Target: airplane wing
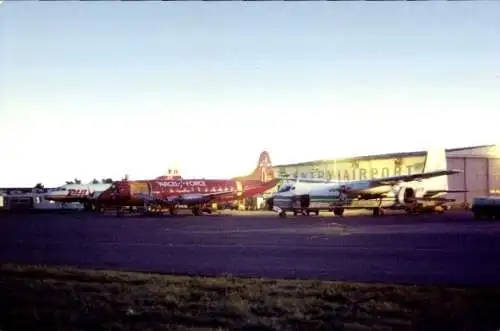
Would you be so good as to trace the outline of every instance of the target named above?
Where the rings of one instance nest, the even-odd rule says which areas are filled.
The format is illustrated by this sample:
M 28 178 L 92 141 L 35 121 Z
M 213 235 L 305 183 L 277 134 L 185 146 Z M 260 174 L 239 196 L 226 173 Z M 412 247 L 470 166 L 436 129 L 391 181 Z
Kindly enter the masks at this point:
M 395 185 L 402 182 L 421 181 L 419 180 L 427 179 L 440 176 L 455 174 L 462 173 L 462 170 L 453 169 L 451 170 L 440 170 L 422 173 L 418 174 L 404 175 L 387 177 L 379 179 L 375 179 L 369 180 L 371 186 L 376 186 Z
M 156 203 L 160 203 L 164 202 L 164 199 L 159 198 L 154 196 L 155 195 L 151 195 L 143 193 L 139 193 L 139 195 L 145 204 L 146 203 L 150 203 L 148 204 Z
M 429 190 L 427 191 L 426 192 L 424 198 L 431 197 L 438 194 L 443 193 L 466 193 L 469 191 L 465 190 Z
M 153 195 L 149 195 L 142 193 L 140 195 L 142 199 L 145 203 L 153 203 L 170 206 L 177 204 L 188 204 L 205 203 L 209 202 L 217 197 L 231 194 L 234 192 L 225 191 L 221 192 L 199 193 L 192 193 L 182 194 L 170 196 L 166 198 L 158 197 Z
M 405 182 L 419 181 L 435 177 L 448 175 L 453 174 L 461 173 L 462 170 L 454 170 L 441 170 L 433 171 L 417 174 L 394 176 L 377 179 L 374 179 L 366 181 L 362 181 L 350 182 L 340 186 L 338 190 L 345 190 L 349 196 L 356 195 L 361 195 L 365 194 L 377 196 L 383 196 L 386 194 L 377 190 L 377 188 L 381 186 L 394 186 L 400 183 Z M 355 185 L 359 183 L 366 183 L 367 185 L 363 188 L 357 189 Z
M 406 182 L 415 181 L 441 176 L 455 174 L 464 172 L 461 170 L 453 169 L 451 170 L 441 170 L 422 173 L 419 174 L 403 175 L 387 177 L 376 179 L 367 180 L 372 186 L 395 185 L 401 182 Z M 299 181 L 305 183 L 343 183 L 347 185 L 351 183 L 362 182 L 360 181 L 347 181 L 326 179 L 314 178 L 298 178 L 278 177 L 278 179 L 283 180 L 292 180 Z

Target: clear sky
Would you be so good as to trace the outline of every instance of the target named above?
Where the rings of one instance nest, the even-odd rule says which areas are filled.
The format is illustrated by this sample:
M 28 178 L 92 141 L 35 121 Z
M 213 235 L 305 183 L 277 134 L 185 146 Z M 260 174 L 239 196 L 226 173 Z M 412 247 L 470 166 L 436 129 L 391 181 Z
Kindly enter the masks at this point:
M 30 186 L 40 181 L 51 187 L 78 176 L 85 181 L 105 176 L 118 179 L 126 173 L 132 178 L 150 178 L 162 174 L 177 161 L 184 176 L 223 178 L 247 173 L 254 168 L 260 151 L 267 148 L 274 164 L 389 152 L 420 150 L 435 146 L 454 147 L 500 142 L 500 2 L 232 2 L 29 2 L 7 1 L 0 5 L 0 136 L 1 140 L 0 186 Z

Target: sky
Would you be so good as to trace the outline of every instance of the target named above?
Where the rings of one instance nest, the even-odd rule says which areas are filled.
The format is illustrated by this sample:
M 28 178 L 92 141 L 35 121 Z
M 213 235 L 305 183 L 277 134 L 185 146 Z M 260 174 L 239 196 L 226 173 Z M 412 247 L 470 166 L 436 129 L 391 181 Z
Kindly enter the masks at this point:
M 269 150 L 273 164 L 278 164 L 361 155 L 499 143 L 500 86 L 500 2 L 141 2 L 6 2 L 0 4 L 0 140 L 2 144 L 0 163 L 0 187 L 32 186 L 41 181 L 47 186 L 56 186 L 76 177 L 85 181 L 105 177 L 120 179 L 125 173 L 132 179 L 155 178 L 176 165 L 184 177 L 227 178 L 252 172 L 261 150 Z

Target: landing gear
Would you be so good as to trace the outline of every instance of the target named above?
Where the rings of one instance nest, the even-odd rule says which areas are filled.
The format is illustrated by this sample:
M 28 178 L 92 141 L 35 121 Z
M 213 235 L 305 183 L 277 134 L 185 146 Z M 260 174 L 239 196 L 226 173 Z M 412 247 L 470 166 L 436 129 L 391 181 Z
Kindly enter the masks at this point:
M 382 208 L 378 207 L 373 209 L 373 216 L 376 217 L 383 216 L 384 214 L 384 210 Z
M 412 215 L 416 213 L 416 209 L 414 208 L 408 207 L 410 208 L 406 208 L 405 210 L 407 214 L 408 215 Z
M 193 215 L 198 216 L 200 216 L 202 213 L 201 208 L 198 206 L 194 206 L 193 208 L 192 206 L 192 211 Z
M 123 216 L 123 209 L 120 207 L 116 207 L 116 216 L 119 217 Z
M 310 209 L 306 210 L 306 215 L 309 216 L 310 216 L 311 213 L 314 213 L 317 217 L 319 214 L 319 210 L 308 210 Z
M 93 209 L 92 210 L 93 205 L 92 202 L 88 201 L 86 201 L 83 203 L 84 207 L 84 211 L 92 211 Z
M 162 216 L 163 214 L 163 210 L 161 206 L 162 205 L 152 204 L 144 204 L 143 211 L 143 215 L 146 216 Z
M 333 207 L 333 212 L 335 216 L 343 216 L 344 210 L 344 208 L 339 207 L 335 207 L 334 209 Z
M 443 214 L 445 212 L 445 208 L 441 206 L 436 206 L 433 211 L 436 213 Z
M 104 213 L 105 210 L 104 206 L 103 206 L 99 204 L 95 204 L 97 205 L 93 205 L 94 211 L 101 213 Z
M 274 206 L 274 199 L 271 197 L 272 198 L 268 198 L 266 201 L 266 205 L 269 211 L 272 211 Z
M 161 206 L 160 205 L 156 205 L 154 209 L 153 210 L 154 215 L 159 216 L 163 216 L 163 211 Z

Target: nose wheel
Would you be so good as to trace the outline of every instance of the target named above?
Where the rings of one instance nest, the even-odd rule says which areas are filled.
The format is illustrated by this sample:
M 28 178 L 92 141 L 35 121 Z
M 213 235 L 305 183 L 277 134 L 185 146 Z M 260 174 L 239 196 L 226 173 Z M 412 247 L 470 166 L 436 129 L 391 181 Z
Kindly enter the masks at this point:
M 384 210 L 382 208 L 378 207 L 379 208 L 374 208 L 373 211 L 373 216 L 376 217 L 383 216 L 384 214 Z

